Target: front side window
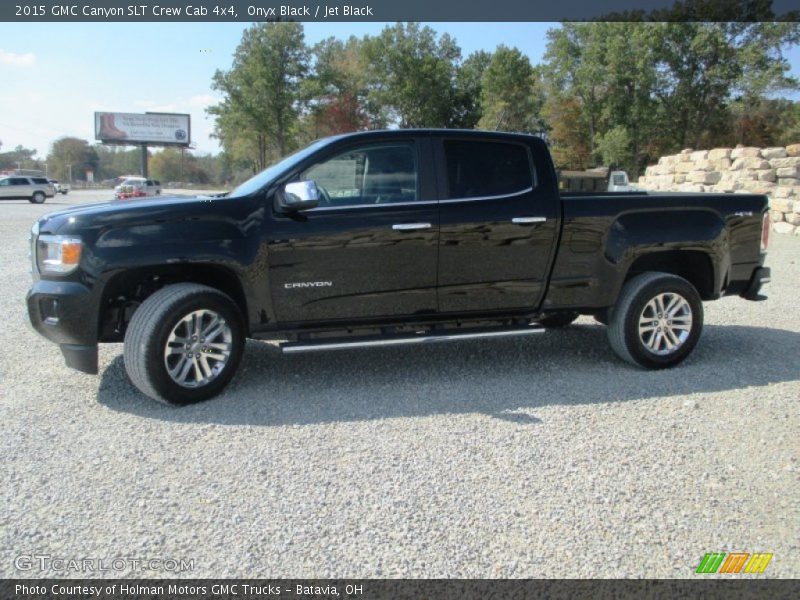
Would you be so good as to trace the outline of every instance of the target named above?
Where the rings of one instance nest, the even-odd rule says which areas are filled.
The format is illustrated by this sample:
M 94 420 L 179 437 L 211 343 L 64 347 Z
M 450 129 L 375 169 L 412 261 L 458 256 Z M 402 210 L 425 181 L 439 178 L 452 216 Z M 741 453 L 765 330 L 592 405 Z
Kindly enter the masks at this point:
M 10 179 L 6 178 L 4 179 L 0 179 L 0 186 L 6 186 L 10 185 Z
M 444 147 L 449 195 L 449 199 L 468 199 L 512 195 L 534 187 L 531 165 L 527 148 L 519 144 L 500 142 L 466 141 L 444 141 Z
M 311 167 L 301 174 L 301 180 L 314 180 L 320 192 L 320 207 L 400 203 L 417 201 L 419 197 L 418 173 L 414 144 L 408 144 L 391 144 L 367 146 L 346 151 Z

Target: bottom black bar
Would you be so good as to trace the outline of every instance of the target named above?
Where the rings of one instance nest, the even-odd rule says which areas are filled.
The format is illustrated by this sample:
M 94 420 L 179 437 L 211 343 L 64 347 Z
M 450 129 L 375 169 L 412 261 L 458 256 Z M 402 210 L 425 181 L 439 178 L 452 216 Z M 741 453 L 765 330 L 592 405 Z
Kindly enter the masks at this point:
M 199 579 L 195 580 L 161 579 L 30 579 L 0 580 L 0 598 L 25 600 L 40 599 L 69 600 L 178 600 L 201 599 L 205 600 L 324 599 L 393 600 L 398 599 L 432 600 L 513 599 L 545 598 L 549 599 L 626 600 L 654 600 L 684 598 L 701 598 L 708 600 L 764 599 L 779 600 L 800 598 L 800 580 L 701 579 L 708 576 L 698 575 L 698 579 L 666 580 L 461 580 L 356 579 L 320 580 L 289 580 Z

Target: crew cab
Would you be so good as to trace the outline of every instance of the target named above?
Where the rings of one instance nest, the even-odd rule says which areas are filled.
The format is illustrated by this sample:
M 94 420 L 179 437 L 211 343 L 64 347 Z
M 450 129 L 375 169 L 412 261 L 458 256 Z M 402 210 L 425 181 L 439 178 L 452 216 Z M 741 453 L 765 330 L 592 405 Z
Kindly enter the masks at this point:
M 580 315 L 592 315 L 607 327 L 611 347 L 625 361 L 650 370 L 675 366 L 685 359 L 699 341 L 703 324 L 703 302 L 734 294 L 755 301 L 771 272 L 764 265 L 769 228 L 765 195 L 609 193 L 559 195 L 556 173 L 545 142 L 535 136 L 458 130 L 394 130 L 356 133 L 323 139 L 275 164 L 223 197 L 150 198 L 73 207 L 38 219 L 31 231 L 33 285 L 26 299 L 33 328 L 60 346 L 67 365 L 90 374 L 98 372 L 98 342 L 124 342 L 124 364 L 131 381 L 146 395 L 166 403 L 185 404 L 216 396 L 235 375 L 247 338 L 279 340 L 284 353 L 538 334 L 570 323 Z

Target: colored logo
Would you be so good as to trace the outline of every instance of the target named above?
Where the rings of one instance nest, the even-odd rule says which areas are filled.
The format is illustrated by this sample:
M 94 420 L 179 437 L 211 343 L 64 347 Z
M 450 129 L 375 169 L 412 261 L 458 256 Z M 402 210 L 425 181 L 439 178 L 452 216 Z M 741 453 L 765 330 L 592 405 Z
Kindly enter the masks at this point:
M 697 568 L 696 573 L 701 574 L 711 574 L 715 573 L 734 574 L 742 573 L 759 574 L 764 572 L 767 566 L 773 557 L 773 553 L 706 553 Z

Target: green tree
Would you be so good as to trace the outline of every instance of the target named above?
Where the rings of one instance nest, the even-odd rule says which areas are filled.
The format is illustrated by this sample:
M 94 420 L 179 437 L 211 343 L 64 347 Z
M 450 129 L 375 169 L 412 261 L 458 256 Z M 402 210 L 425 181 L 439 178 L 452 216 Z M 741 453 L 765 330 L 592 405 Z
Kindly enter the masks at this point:
M 627 160 L 621 165 L 635 174 L 658 156 L 687 146 L 707 147 L 732 140 L 734 130 L 744 131 L 750 116 L 747 111 L 731 110 L 735 98 L 742 98 L 742 106 L 755 107 L 769 94 L 797 88 L 797 82 L 786 74 L 789 66 L 783 54 L 786 48 L 798 42 L 799 25 L 795 23 L 633 22 L 570 23 L 548 32 L 549 41 L 544 69 L 548 83 L 548 107 L 575 97 L 580 107 L 580 126 L 584 130 L 595 160 L 602 160 L 600 145 L 607 154 L 610 144 L 617 148 L 622 139 L 628 139 Z
M 314 67 L 312 74 L 303 82 L 302 93 L 309 113 L 305 125 L 311 140 L 325 136 L 384 126 L 386 122 L 384 114 L 370 103 L 368 95 L 366 58 L 362 40 L 352 36 L 348 40 L 342 41 L 332 37 L 322 41 L 313 47 Z
M 16 169 L 17 167 L 32 169 L 37 169 L 41 167 L 40 162 L 34 157 L 38 152 L 34 149 L 29 149 L 19 145 L 10 151 L 0 153 L 0 170 Z
M 511 48 L 501 45 L 494 52 L 483 76 L 481 98 L 480 102 L 482 115 L 478 125 L 484 129 L 539 133 L 544 132 L 544 125 L 541 116 L 541 112 L 544 101 L 543 91 L 539 79 L 539 70 L 531 66 L 529 59 L 516 48 Z
M 438 37 L 432 28 L 414 23 L 387 26 L 379 36 L 365 39 L 363 43 L 367 69 L 368 100 L 373 109 L 387 115 L 389 119 L 401 127 L 448 127 L 456 120 L 456 73 L 461 54 L 455 40 L 447 34 Z
M 73 179 L 82 179 L 87 170 L 97 171 L 99 164 L 99 158 L 95 149 L 85 140 L 73 137 L 62 137 L 54 142 L 47 160 L 49 174 L 59 179 L 69 179 L 70 175 Z
M 605 72 L 603 65 L 603 38 L 596 23 L 587 24 L 565 23 L 562 27 L 549 30 L 544 69 L 546 78 L 549 82 L 551 93 L 566 98 L 576 97 L 581 107 L 580 115 L 591 152 L 595 153 L 597 132 L 601 125 L 601 118 L 606 87 Z
M 790 67 L 782 52 L 785 48 L 798 42 L 800 23 L 663 23 L 658 26 L 656 51 L 663 75 L 658 93 L 664 115 L 662 133 L 671 140 L 673 150 L 688 145 L 701 146 L 708 132 L 729 130 L 731 124 L 727 106 L 732 96 L 739 95 L 748 103 L 754 103 L 766 94 L 799 88 L 797 80 L 786 75 Z
M 150 170 L 153 177 L 164 182 L 184 182 L 205 184 L 211 181 L 208 172 L 199 164 L 197 159 L 190 151 L 174 148 L 166 148 L 160 152 L 154 154 L 150 161 Z
M 452 126 L 469 129 L 476 128 L 482 116 L 481 98 L 485 73 L 492 59 L 492 54 L 484 51 L 478 51 L 469 55 L 460 65 L 457 70 L 455 84 L 455 113 L 453 117 Z
M 602 160 L 603 164 L 617 168 L 626 166 L 630 164 L 631 156 L 631 137 L 627 129 L 623 125 L 618 125 L 604 133 L 598 140 L 598 152 Z
M 260 23 L 246 29 L 235 53 L 232 68 L 227 71 L 216 71 L 211 86 L 224 95 L 221 103 L 209 109 L 209 113 L 217 117 L 215 133 L 226 149 L 237 155 L 242 154 L 243 148 L 252 153 L 256 169 L 267 167 L 268 159 L 285 155 L 293 146 L 292 133 L 299 114 L 299 92 L 301 79 L 308 71 L 308 51 L 305 44 L 302 25 L 295 23 Z
M 98 171 L 96 175 L 96 179 L 112 179 L 121 176 L 139 173 L 140 169 L 141 155 L 140 149 L 129 149 L 122 146 L 106 146 L 97 144 L 94 148 L 98 156 Z

